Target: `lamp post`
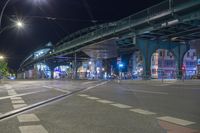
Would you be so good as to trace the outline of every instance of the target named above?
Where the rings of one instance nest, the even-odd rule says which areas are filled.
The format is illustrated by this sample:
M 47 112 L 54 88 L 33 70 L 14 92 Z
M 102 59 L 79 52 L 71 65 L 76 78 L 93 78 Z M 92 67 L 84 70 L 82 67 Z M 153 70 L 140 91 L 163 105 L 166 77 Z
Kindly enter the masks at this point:
M 6 26 L 0 30 L 0 34 L 6 30 L 16 27 L 15 28 L 21 29 L 24 28 L 25 24 L 20 20 L 18 20 L 14 22 L 14 25 L 10 25 Z
M 2 20 L 4 12 L 7 6 L 11 0 L 7 0 L 3 6 L 3 7 L 0 13 L 0 30 L 2 25 Z M 29 0 L 33 3 L 34 3 L 38 5 L 38 4 L 42 4 L 47 3 L 47 0 Z
M 3 28 L 2 27 L 2 20 L 4 12 L 8 4 L 11 0 L 7 0 L 4 5 L 1 11 L 0 16 L 0 34 L 4 31 L 12 27 L 13 26 L 7 26 Z M 24 23 L 20 20 L 16 20 L 18 21 L 15 21 L 15 27 L 19 28 L 23 28 L 24 27 Z

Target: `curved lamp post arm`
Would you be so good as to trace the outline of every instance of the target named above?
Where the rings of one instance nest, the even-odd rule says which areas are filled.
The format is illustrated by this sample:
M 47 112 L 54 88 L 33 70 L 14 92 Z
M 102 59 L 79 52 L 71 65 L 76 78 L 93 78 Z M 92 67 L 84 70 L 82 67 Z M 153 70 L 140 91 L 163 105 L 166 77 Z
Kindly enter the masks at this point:
M 11 26 L 7 26 L 5 27 L 0 30 L 0 34 L 3 34 L 1 33 L 8 29 L 11 29 L 13 27 Z
M 2 18 L 5 10 L 8 4 L 11 0 L 7 0 L 2 9 L 0 15 L 0 30 L 1 28 Z

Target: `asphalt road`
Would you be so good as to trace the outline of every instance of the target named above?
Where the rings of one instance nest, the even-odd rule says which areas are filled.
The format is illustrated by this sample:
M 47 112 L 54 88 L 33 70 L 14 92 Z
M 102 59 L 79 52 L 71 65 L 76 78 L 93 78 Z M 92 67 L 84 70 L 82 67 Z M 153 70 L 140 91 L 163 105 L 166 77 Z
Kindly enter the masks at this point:
M 3 133 L 200 133 L 200 81 L 187 81 L 183 82 L 177 81 L 170 81 L 162 83 L 159 81 L 124 81 L 119 83 L 114 81 L 89 81 L 85 80 L 75 81 L 47 81 L 8 81 L 0 85 L 0 132 Z

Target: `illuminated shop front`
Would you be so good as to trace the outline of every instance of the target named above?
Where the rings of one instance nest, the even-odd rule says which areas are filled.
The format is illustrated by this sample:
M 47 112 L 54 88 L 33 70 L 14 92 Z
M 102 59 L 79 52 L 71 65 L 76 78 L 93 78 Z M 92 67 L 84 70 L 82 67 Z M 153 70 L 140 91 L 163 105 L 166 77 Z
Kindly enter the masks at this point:
M 62 65 L 64 66 L 59 66 L 54 69 L 54 79 L 61 79 L 69 77 L 71 77 L 72 73 L 72 70 L 69 66 L 65 65 L 66 66 Z

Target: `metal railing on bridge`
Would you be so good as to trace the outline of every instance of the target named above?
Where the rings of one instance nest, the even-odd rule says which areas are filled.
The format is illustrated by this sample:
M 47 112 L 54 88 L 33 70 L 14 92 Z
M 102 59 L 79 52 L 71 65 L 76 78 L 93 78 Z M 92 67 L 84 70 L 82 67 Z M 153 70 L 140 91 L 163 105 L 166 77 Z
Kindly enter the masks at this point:
M 200 4 L 200 1 L 194 0 L 166 0 L 156 5 L 141 11 L 135 14 L 120 20 L 116 22 L 109 23 L 100 25 L 98 28 L 93 27 L 84 29 L 77 32 L 67 37 L 58 44 L 62 44 L 63 45 L 57 47 L 54 54 L 56 54 L 72 48 L 74 48 L 80 45 L 95 41 L 96 40 L 109 36 L 115 36 L 116 34 L 120 34 L 120 32 L 130 29 L 135 28 L 139 25 L 141 25 L 147 22 L 154 21 L 158 21 L 158 19 L 160 19 L 164 17 L 166 17 L 181 10 L 186 9 L 195 5 Z M 74 39 L 73 35 L 77 35 L 78 32 L 80 36 Z M 87 34 L 82 35 L 81 33 L 87 33 Z M 86 32 L 90 31 L 90 30 L 92 31 L 88 33 Z M 68 39 L 72 38 L 72 40 Z

